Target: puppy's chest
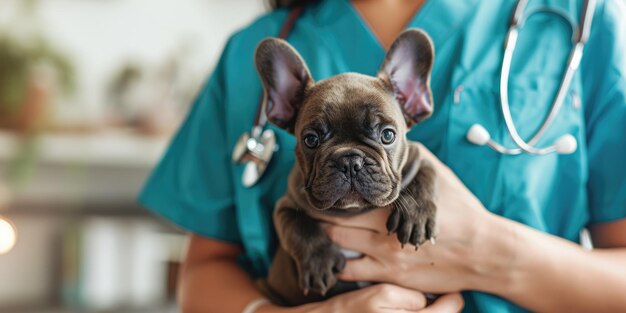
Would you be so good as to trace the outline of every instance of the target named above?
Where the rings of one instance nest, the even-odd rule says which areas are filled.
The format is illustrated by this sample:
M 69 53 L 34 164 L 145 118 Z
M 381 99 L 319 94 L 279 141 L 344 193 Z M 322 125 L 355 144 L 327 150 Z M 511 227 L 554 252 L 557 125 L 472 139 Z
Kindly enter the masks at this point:
M 334 219 L 341 218 L 349 218 L 357 216 L 375 210 L 388 210 L 391 206 L 387 206 L 383 207 L 375 207 L 357 208 L 343 209 L 335 208 L 331 208 L 321 211 L 322 210 L 308 209 L 306 210 L 307 214 L 311 217 L 318 220 L 325 221 L 330 218 Z

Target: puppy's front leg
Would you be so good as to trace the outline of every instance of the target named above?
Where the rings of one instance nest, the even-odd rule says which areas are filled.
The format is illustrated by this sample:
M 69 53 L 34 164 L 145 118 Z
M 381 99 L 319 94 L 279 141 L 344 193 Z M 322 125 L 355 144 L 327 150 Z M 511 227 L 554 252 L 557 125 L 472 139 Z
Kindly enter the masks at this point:
M 397 236 L 403 248 L 408 243 L 415 246 L 416 251 L 427 239 L 434 243 L 436 234 L 435 225 L 436 214 L 435 195 L 435 172 L 433 167 L 427 161 L 422 161 L 414 178 L 401 192 L 399 198 L 394 202 L 392 211 L 387 222 L 387 228 L 390 233 L 397 232 Z
M 284 205 L 286 201 L 280 201 L 274 216 L 277 231 L 283 248 L 295 261 L 299 276 L 299 285 L 305 295 L 310 291 L 325 295 L 327 291 L 337 283 L 336 275 L 345 267 L 345 258 L 336 245 L 331 241 L 323 230 L 319 222 L 307 215 L 305 211 Z

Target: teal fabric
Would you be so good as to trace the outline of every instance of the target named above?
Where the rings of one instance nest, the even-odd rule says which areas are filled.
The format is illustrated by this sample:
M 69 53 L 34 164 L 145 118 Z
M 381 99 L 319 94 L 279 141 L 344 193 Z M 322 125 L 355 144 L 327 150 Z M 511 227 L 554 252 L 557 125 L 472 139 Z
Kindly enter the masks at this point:
M 436 107 L 434 115 L 410 131 L 410 138 L 424 143 L 453 170 L 490 211 L 575 242 L 586 225 L 626 218 L 626 76 L 626 2 L 614 0 L 599 3 L 584 58 L 560 113 L 539 144 L 544 147 L 566 132 L 576 136 L 580 148 L 572 155 L 508 156 L 468 143 L 464 136 L 473 123 L 482 123 L 496 140 L 510 147 L 513 143 L 504 127 L 498 95 L 503 42 L 515 1 L 429 0 L 407 26 L 422 28 L 432 36 L 436 51 L 432 85 Z M 239 136 L 250 129 L 262 90 L 253 63 L 254 48 L 263 38 L 276 35 L 287 15 L 287 10 L 278 10 L 265 15 L 231 37 L 215 70 L 159 165 L 154 171 L 140 196 L 142 204 L 188 231 L 244 246 L 242 266 L 255 277 L 266 275 L 276 244 L 271 218 L 274 204 L 286 189 L 286 178 L 294 162 L 294 138 L 276 127 L 280 149 L 274 156 L 266 174 L 256 186 L 245 189 L 241 184 L 242 167 L 231 163 L 230 154 Z M 316 80 L 349 71 L 374 75 L 383 59 L 385 51 L 347 0 L 327 0 L 307 7 L 288 39 L 303 56 Z M 528 19 L 521 32 L 509 82 L 512 113 L 523 137 L 527 138 L 537 129 L 548 110 L 560 80 L 570 47 L 571 31 L 566 21 L 544 13 L 537 13 Z M 524 310 L 498 297 L 478 292 L 467 292 L 466 312 L 520 312 Z M 564 12 L 577 23 L 582 1 L 531 0 L 528 10 L 546 5 Z

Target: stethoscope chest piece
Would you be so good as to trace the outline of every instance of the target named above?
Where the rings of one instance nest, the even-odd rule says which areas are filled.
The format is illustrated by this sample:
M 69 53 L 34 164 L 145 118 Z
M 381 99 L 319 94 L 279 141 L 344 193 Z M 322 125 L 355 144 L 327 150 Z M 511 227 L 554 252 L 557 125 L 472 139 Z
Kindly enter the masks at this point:
M 241 135 L 234 148 L 232 158 L 233 162 L 240 164 L 245 164 L 242 180 L 244 187 L 251 187 L 259 180 L 265 171 L 271 159 L 273 154 L 278 148 L 275 134 L 273 130 L 269 129 L 262 130 L 255 127 L 252 132 L 252 136 L 247 132 Z

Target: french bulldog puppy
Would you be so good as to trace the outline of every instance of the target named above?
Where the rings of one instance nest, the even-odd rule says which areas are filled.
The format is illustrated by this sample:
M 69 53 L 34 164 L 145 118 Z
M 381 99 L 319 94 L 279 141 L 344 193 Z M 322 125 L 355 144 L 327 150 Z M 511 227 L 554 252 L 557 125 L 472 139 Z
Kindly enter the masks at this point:
M 272 38 L 262 41 L 256 51 L 255 60 L 267 100 L 266 113 L 269 121 L 293 134 L 298 139 L 295 150 L 297 161 L 289 177 L 287 193 L 277 203 L 273 221 L 281 244 L 267 279 L 259 285 L 273 301 L 285 305 L 297 305 L 315 301 L 356 288 L 355 284 L 337 281 L 336 274 L 342 271 L 345 264 L 345 257 L 337 246 L 326 235 L 318 218 L 331 215 L 346 216 L 377 209 L 391 210 L 386 226 L 390 233 L 396 233 L 401 245 L 410 244 L 417 248 L 427 240 L 434 240 L 436 209 L 434 202 L 434 185 L 435 173 L 431 165 L 420 158 L 417 143 L 408 141 L 406 135 L 411 126 L 430 116 L 433 110 L 433 102 L 429 83 L 434 54 L 433 46 L 428 35 L 418 29 L 411 29 L 403 32 L 392 45 L 376 78 L 351 72 L 337 75 L 318 82 L 314 81 L 304 61 L 286 41 Z

